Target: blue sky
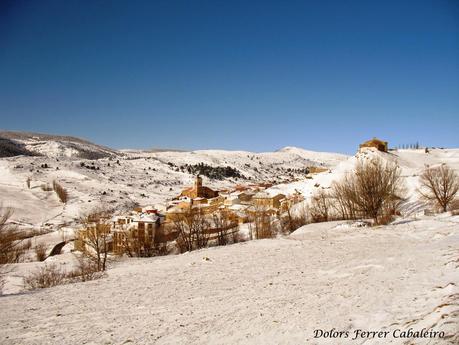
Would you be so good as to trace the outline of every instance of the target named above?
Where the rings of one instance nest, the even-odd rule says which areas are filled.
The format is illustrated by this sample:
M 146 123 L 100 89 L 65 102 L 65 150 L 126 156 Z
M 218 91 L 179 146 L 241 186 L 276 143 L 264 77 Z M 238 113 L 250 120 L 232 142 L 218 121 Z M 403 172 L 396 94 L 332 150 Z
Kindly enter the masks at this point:
M 141 148 L 160 147 L 193 149 L 214 148 L 267 151 L 286 146 L 299 146 L 307 149 L 353 153 L 360 141 L 376 136 L 388 140 L 391 146 L 418 142 L 431 146 L 459 147 L 459 0 L 378 1 L 125 1 L 0 1 L 0 128 L 80 136 L 116 148 Z

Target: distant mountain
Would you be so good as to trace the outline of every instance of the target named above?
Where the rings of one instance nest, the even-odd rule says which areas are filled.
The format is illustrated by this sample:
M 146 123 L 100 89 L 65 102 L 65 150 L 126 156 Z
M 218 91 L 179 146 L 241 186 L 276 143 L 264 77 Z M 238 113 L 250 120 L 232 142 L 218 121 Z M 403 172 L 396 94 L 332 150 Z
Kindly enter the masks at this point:
M 92 143 L 86 140 L 70 136 L 64 136 L 27 132 L 0 131 L 0 157 L 8 157 L 22 155 L 29 156 L 38 155 L 56 158 L 62 157 L 84 159 L 97 159 L 110 157 L 119 155 L 119 152 L 110 148 Z

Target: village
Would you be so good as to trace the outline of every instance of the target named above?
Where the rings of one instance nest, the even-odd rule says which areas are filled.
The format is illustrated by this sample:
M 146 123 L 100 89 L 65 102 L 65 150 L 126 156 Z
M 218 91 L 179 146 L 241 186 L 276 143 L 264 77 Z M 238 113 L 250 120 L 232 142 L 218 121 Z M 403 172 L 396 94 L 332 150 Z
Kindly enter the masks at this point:
M 180 195 L 169 201 L 165 208 L 161 209 L 151 206 L 137 207 L 125 214 L 121 214 L 110 217 L 103 215 L 91 215 L 84 227 L 78 231 L 75 241 L 75 249 L 81 251 L 89 250 L 86 246 L 88 238 L 94 231 L 96 224 L 103 222 L 105 235 L 104 239 L 107 243 L 108 252 L 118 255 L 126 254 L 130 256 L 149 256 L 165 254 L 171 252 L 172 242 L 177 241 L 180 236 L 180 223 L 184 222 L 190 228 L 194 227 L 189 222 L 197 222 L 195 218 L 201 218 L 207 226 L 205 230 L 206 244 L 225 244 L 247 239 L 260 238 L 259 234 L 248 225 L 248 233 L 240 233 L 240 228 L 254 221 L 261 214 L 271 220 L 279 217 L 294 205 L 304 201 L 303 195 L 297 191 L 290 195 L 269 192 L 270 183 L 236 185 L 233 189 L 215 190 L 203 185 L 203 178 L 197 174 L 193 185 L 183 190 Z M 225 239 L 221 238 L 223 230 L 225 234 Z
M 192 186 L 186 188 L 162 208 L 150 205 L 136 207 L 128 212 L 115 215 L 102 211 L 89 215 L 87 220 L 77 232 L 75 240 L 75 250 L 83 252 L 91 251 L 101 245 L 92 243 L 103 233 L 102 239 L 107 252 L 116 255 L 122 255 L 146 257 L 188 251 L 214 245 L 223 245 L 248 240 L 274 237 L 278 233 L 282 233 L 282 224 L 287 217 L 287 223 L 292 223 L 292 215 L 290 211 L 294 206 L 305 201 L 305 197 L 298 189 L 287 195 L 270 189 L 272 183 L 237 184 L 231 189 L 214 190 L 204 185 L 202 176 L 196 175 Z M 388 142 L 374 138 L 359 145 L 358 153 L 364 153 L 370 151 L 388 152 Z M 297 216 L 296 224 L 288 224 L 289 232 L 306 223 L 306 214 Z M 309 174 L 304 178 L 311 178 L 311 174 L 323 173 L 329 169 L 318 167 L 308 167 Z

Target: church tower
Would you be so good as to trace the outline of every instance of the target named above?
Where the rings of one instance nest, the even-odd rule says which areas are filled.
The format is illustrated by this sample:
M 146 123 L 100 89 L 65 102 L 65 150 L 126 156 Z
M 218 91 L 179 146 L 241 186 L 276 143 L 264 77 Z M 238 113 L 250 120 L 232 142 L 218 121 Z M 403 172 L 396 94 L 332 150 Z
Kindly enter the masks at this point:
M 199 195 L 200 193 L 201 188 L 202 190 L 202 178 L 198 175 L 197 175 L 195 180 L 194 187 L 194 188 L 196 195 Z

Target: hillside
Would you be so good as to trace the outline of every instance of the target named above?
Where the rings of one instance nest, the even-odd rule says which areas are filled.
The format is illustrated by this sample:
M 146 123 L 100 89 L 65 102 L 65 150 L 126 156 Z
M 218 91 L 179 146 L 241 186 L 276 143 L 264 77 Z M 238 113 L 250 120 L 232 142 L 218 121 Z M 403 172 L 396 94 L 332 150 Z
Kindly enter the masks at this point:
M 401 168 L 401 172 L 406 188 L 406 192 L 408 199 L 403 206 L 403 210 L 405 215 L 423 211 L 426 206 L 419 198 L 417 191 L 419 184 L 419 177 L 427 166 L 436 166 L 445 163 L 459 173 L 459 149 L 430 149 L 428 154 L 422 149 L 407 149 L 405 150 L 392 151 L 388 153 L 376 152 L 371 152 L 359 153 L 344 160 L 342 160 L 327 172 L 312 175 L 310 179 L 284 184 L 277 185 L 269 189 L 270 193 L 275 194 L 280 192 L 289 194 L 297 190 L 307 197 L 311 196 L 320 189 L 329 189 L 332 183 L 339 180 L 348 172 L 352 171 L 357 161 L 361 159 L 368 160 L 374 158 L 379 158 L 385 161 L 396 163 Z
M 60 158 L 65 157 L 70 158 L 95 159 L 104 158 L 117 155 L 116 151 L 106 147 L 98 145 L 76 137 L 45 134 L 40 133 L 22 132 L 0 131 L 0 152 L 2 152 L 7 142 L 16 144 L 18 146 L 23 147 L 24 151 L 19 151 L 15 152 L 14 156 L 19 155 L 42 155 L 51 158 Z M 2 157 L 9 157 L 4 155 Z
M 83 213 L 101 203 L 118 208 L 126 208 L 136 204 L 146 205 L 151 204 L 164 208 L 164 203 L 178 194 L 185 187 L 191 185 L 195 174 L 200 172 L 204 177 L 204 184 L 216 189 L 226 188 L 239 184 L 262 182 L 270 182 L 277 183 L 304 179 L 308 166 L 321 166 L 332 167 L 338 162 L 348 159 L 345 155 L 316 153 L 299 149 L 276 152 L 257 153 L 241 151 L 207 150 L 186 152 L 172 151 L 152 152 L 136 150 L 116 151 L 76 138 L 25 133 L 9 133 L 2 132 L 4 136 L 21 144 L 26 149 L 41 156 L 17 156 L 0 159 L 0 191 L 4 205 L 12 207 L 15 211 L 14 219 L 21 224 L 58 226 L 75 220 Z M 43 191 L 41 186 L 51 184 L 54 179 L 58 181 L 70 192 L 70 199 L 66 206 L 62 207 L 53 193 Z M 31 177 L 31 189 L 26 188 L 26 180 Z
M 103 279 L 46 289 L 32 293 L 11 295 L 0 298 L 1 317 L 0 342 L 4 344 L 68 344 L 72 343 L 111 344 L 340 344 L 406 344 L 408 339 L 394 338 L 393 331 L 400 330 L 431 328 L 445 333 L 446 339 L 415 339 L 415 344 L 457 344 L 459 340 L 459 300 L 457 256 L 459 249 L 459 217 L 443 216 L 404 220 L 391 225 L 368 229 L 356 227 L 349 222 L 333 222 L 307 225 L 286 238 L 254 241 L 223 247 L 210 248 L 181 255 L 143 259 L 131 259 L 114 265 Z M 314 339 L 314 329 L 350 331 L 349 339 Z M 351 340 L 355 329 L 370 331 L 387 330 L 388 338 Z

